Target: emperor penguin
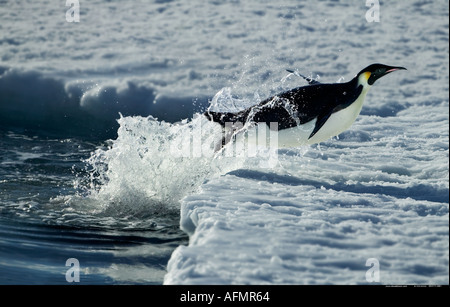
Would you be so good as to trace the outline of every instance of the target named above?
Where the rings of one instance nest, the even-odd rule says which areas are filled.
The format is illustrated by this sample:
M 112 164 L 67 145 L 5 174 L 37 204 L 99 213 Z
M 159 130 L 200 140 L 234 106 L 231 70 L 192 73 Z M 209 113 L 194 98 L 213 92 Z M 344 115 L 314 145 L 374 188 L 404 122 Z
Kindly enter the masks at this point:
M 296 88 L 278 94 L 262 101 L 258 104 L 236 113 L 207 111 L 203 114 L 211 121 L 218 123 L 224 128 L 240 123 L 240 127 L 247 125 L 258 125 L 265 124 L 269 128 L 278 130 L 278 148 L 294 147 L 322 142 L 340 134 L 351 126 L 360 113 L 367 93 L 376 80 L 392 72 L 399 70 L 407 70 L 403 67 L 378 64 L 370 65 L 363 69 L 352 79 L 345 83 L 326 84 L 300 75 L 308 81 L 309 85 Z M 229 132 L 227 137 L 223 137 L 222 146 L 231 139 Z

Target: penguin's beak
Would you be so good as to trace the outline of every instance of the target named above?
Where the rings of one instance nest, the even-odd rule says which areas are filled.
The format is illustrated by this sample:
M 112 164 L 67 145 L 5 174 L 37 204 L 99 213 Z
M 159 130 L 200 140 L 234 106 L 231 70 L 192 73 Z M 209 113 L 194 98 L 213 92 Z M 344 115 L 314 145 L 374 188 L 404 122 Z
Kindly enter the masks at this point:
M 399 70 L 407 70 L 406 68 L 402 67 L 391 67 L 385 71 L 384 75 L 385 75 L 394 71 Z
M 386 66 L 371 73 L 367 81 L 369 85 L 373 85 L 375 81 L 384 76 L 394 71 L 401 70 L 406 70 L 406 68 L 402 67 Z

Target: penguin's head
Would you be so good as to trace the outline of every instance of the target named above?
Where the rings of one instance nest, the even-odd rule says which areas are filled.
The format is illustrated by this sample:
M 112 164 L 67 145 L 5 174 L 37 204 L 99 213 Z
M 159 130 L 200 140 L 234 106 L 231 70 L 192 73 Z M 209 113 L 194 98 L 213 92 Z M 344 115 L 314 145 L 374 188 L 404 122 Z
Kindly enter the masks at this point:
M 399 70 L 406 70 L 406 68 L 402 67 L 394 66 L 390 66 L 382 64 L 372 64 L 362 70 L 357 74 L 357 78 L 359 79 L 360 84 L 367 84 L 371 86 L 373 85 L 375 81 L 384 76 L 394 71 Z

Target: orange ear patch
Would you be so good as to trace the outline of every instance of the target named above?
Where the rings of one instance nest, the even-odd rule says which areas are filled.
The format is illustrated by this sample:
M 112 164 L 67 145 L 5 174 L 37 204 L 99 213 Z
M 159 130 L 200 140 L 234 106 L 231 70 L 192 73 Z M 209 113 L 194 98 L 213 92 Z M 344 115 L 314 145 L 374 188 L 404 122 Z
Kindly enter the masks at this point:
M 369 78 L 371 74 L 370 72 L 364 72 L 363 75 L 365 81 L 366 79 L 366 82 Z

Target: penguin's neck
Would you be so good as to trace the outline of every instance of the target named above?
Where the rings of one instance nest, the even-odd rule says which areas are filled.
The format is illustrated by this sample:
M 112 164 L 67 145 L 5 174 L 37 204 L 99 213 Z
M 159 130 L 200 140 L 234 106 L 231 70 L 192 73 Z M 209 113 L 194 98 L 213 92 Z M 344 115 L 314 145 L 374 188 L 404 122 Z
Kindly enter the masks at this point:
M 370 89 L 371 85 L 368 84 L 368 80 L 370 76 L 370 72 L 364 72 L 358 75 L 349 82 L 352 83 L 356 86 L 354 87 L 363 86 L 363 92 L 367 92 L 368 89 Z
M 354 88 L 358 93 L 360 89 L 360 92 L 353 103 L 348 107 L 347 106 L 349 113 L 352 123 L 359 114 L 362 108 L 366 95 L 368 91 L 371 87 L 367 81 L 370 76 L 370 72 L 365 72 L 356 76 L 349 82 L 351 87 Z

